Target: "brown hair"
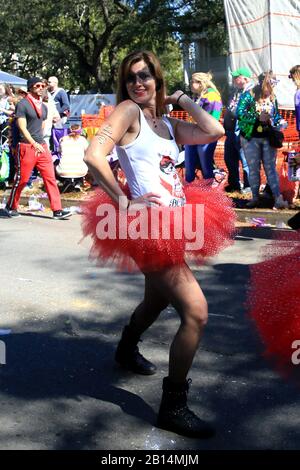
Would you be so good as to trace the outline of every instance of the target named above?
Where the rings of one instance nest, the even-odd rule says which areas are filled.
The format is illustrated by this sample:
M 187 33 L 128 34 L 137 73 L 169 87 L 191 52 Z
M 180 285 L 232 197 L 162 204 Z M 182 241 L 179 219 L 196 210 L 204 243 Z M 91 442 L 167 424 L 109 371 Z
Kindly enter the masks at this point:
M 72 124 L 70 127 L 70 131 L 68 135 L 70 137 L 76 140 L 78 138 L 81 136 L 82 130 L 81 126 L 78 124 Z
M 161 66 L 159 61 L 155 54 L 149 51 L 134 51 L 126 56 L 123 60 L 119 68 L 118 79 L 117 100 L 117 104 L 129 98 L 126 84 L 127 78 L 130 72 L 132 65 L 143 60 L 147 65 L 156 82 L 156 101 L 157 115 L 160 116 L 166 112 L 165 104 L 164 104 L 166 92 L 165 82 L 163 76 Z
M 44 85 L 43 93 L 42 97 L 42 101 L 48 103 L 49 99 L 47 87 L 48 85 L 48 81 L 47 79 L 43 79 L 42 82 Z
M 271 80 L 276 80 L 276 78 L 272 70 L 268 70 L 270 71 L 262 73 L 258 76 L 258 82 L 259 82 L 253 89 L 254 96 L 256 101 L 260 101 L 258 100 L 263 99 L 268 95 L 271 99 L 274 102 L 275 98 L 274 90 L 272 85 Z
M 5 95 L 8 96 L 14 96 L 13 90 L 11 85 L 4 83 L 0 83 L 1 87 L 2 85 L 5 91 Z
M 293 79 L 294 83 L 296 84 L 297 88 L 300 88 L 300 65 L 296 65 L 292 67 L 289 72 L 289 78 Z
M 289 72 L 292 76 L 293 75 L 298 72 L 299 74 L 300 70 L 300 65 L 296 65 L 292 67 Z

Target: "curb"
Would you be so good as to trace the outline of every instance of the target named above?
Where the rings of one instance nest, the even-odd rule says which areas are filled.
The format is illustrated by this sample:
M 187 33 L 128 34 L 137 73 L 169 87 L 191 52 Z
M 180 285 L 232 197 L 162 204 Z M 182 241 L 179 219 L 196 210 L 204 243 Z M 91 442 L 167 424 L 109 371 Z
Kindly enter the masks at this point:
M 289 210 L 287 209 L 275 211 L 272 209 L 258 209 L 234 208 L 236 213 L 238 222 L 248 222 L 255 218 L 265 218 L 267 223 L 274 225 L 277 223 L 284 222 L 285 224 L 289 219 L 299 211 L 297 209 Z M 85 199 L 78 199 L 66 198 L 62 196 L 61 199 L 63 209 L 75 206 L 80 206 Z M 27 206 L 29 197 L 33 194 L 29 194 L 28 196 L 21 196 L 20 201 L 20 205 Z M 39 198 L 41 203 L 43 204 L 45 208 L 50 208 L 49 199 L 47 198 Z
M 83 199 L 73 199 L 65 198 L 61 197 L 62 208 L 64 209 L 73 206 L 80 206 L 80 205 L 83 201 Z M 29 198 L 31 195 L 27 196 L 21 196 L 19 205 L 28 206 L 28 202 Z M 50 203 L 48 198 L 40 198 L 39 196 L 39 201 L 42 203 L 45 208 L 50 208 Z
M 299 211 L 297 210 L 281 210 L 275 211 L 272 209 L 246 209 L 234 208 L 237 218 L 238 222 L 247 222 L 254 218 L 265 218 L 267 223 L 274 225 L 277 223 L 283 222 L 286 224 L 289 219 Z M 84 199 L 76 199 L 66 198 L 62 197 L 61 199 L 63 208 L 68 208 L 72 206 L 80 206 Z M 49 208 L 49 202 L 48 198 L 42 199 L 41 200 L 44 206 Z M 21 204 L 26 205 L 28 204 L 28 196 L 21 198 Z M 23 198 L 24 202 L 22 202 Z
M 262 209 L 240 209 L 236 208 L 235 211 L 237 215 L 238 222 L 247 222 L 254 218 L 265 218 L 267 223 L 274 225 L 278 223 L 283 222 L 286 224 L 289 219 L 299 211 L 297 210 L 290 210 L 284 209 L 284 210 Z

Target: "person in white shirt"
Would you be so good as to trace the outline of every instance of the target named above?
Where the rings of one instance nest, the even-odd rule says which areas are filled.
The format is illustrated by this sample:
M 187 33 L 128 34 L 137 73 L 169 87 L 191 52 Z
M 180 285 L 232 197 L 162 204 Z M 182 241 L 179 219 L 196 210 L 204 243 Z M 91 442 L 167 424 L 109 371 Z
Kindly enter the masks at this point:
M 48 90 L 53 100 L 60 115 L 61 119 L 58 125 L 63 125 L 66 123 L 67 119 L 70 114 L 70 102 L 67 92 L 62 88 L 58 87 L 58 80 L 56 76 L 51 76 L 48 80 Z
M 82 130 L 80 126 L 75 124 L 70 127 L 71 132 L 60 139 L 60 146 L 59 150 L 61 155 L 58 165 L 56 167 L 56 172 L 60 180 L 61 179 L 73 180 L 74 185 L 80 181 L 74 181 L 74 180 L 81 179 L 87 174 L 88 168 L 84 161 L 85 152 L 88 146 L 88 140 L 82 135 Z
M 144 299 L 137 307 L 124 329 L 115 354 L 115 360 L 121 366 L 135 373 L 146 375 L 153 375 L 158 368 L 140 353 L 137 345 L 141 336 L 155 321 L 163 310 L 171 303 L 175 308 L 180 318 L 180 325 L 170 348 L 169 373 L 163 380 L 163 394 L 157 422 L 158 426 L 185 436 L 200 437 L 211 437 L 215 432 L 213 427 L 194 414 L 187 406 L 187 394 L 190 382 L 187 377 L 207 319 L 207 305 L 203 292 L 185 260 L 185 255 L 189 249 L 193 261 L 198 257 L 200 264 L 213 243 L 218 252 L 223 244 L 232 243 L 235 216 L 230 202 L 224 193 L 207 186 L 207 182 L 182 186 L 175 169 L 179 153 L 178 145 L 195 145 L 213 142 L 224 135 L 224 130 L 220 123 L 195 103 L 181 89 L 167 96 L 162 70 L 157 57 L 150 51 L 134 51 L 125 57 L 120 66 L 117 93 L 117 105 L 94 136 L 86 153 L 85 160 L 95 180 L 104 190 L 97 189 L 88 201 L 84 202 L 82 226 L 84 235 L 92 237 L 91 255 L 96 257 L 101 263 L 112 262 L 118 267 L 130 270 L 132 261 L 145 275 Z M 206 242 L 197 244 L 197 248 L 185 242 L 183 231 L 184 212 L 189 213 L 186 220 L 197 223 L 196 208 L 205 210 L 205 226 L 194 232 L 205 234 Z M 116 180 L 106 157 L 115 146 L 121 167 L 126 177 L 127 186 L 122 188 Z M 186 122 L 167 117 L 165 105 L 179 105 L 193 118 L 193 122 Z M 159 221 L 166 216 L 169 220 L 159 228 Z
M 47 143 L 49 150 L 50 148 L 50 140 L 53 126 L 59 122 L 61 120 L 60 115 L 57 109 L 54 101 L 50 93 L 48 92 L 47 87 L 47 80 L 46 82 L 44 92 L 43 101 L 46 106 L 48 111 L 46 120 L 44 122 L 43 133 L 45 142 Z M 45 79 L 44 82 L 45 84 Z

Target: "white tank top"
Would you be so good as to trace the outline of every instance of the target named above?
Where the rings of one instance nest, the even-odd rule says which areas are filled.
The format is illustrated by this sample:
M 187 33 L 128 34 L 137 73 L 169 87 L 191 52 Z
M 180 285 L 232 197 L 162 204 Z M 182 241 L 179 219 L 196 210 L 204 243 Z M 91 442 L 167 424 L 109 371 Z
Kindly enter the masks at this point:
M 171 140 L 160 137 L 151 129 L 147 122 L 143 113 L 140 108 L 140 133 L 134 141 L 124 146 L 116 146 L 117 153 L 119 158 L 120 164 L 125 173 L 132 198 L 136 198 L 150 192 L 158 193 L 161 197 L 161 201 L 163 205 L 172 207 L 185 205 L 185 198 L 181 182 L 175 167 L 179 154 L 179 150 L 175 141 L 174 134 L 172 126 L 167 117 L 163 117 L 172 138 Z

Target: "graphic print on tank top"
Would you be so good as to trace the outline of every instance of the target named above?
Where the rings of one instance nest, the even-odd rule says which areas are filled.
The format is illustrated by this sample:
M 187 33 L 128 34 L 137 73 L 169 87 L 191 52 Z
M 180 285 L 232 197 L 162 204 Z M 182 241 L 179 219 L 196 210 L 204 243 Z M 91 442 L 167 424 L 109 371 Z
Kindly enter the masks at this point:
M 183 187 L 176 169 L 174 163 L 173 159 L 169 156 L 163 155 L 160 154 L 160 174 L 159 176 L 161 185 L 169 192 L 172 197 L 169 204 L 170 207 L 183 206 L 186 201 L 183 189 Z

